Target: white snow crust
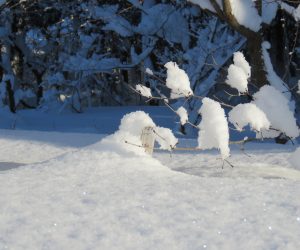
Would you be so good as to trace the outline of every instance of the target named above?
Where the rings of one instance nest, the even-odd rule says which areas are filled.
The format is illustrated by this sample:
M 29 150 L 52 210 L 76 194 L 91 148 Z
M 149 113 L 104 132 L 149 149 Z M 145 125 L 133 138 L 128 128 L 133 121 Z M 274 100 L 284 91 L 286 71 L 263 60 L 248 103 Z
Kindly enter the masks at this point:
M 202 106 L 199 111 L 202 117 L 202 119 L 199 125 L 199 129 L 198 144 L 199 148 L 204 149 L 210 149 L 215 148 L 220 149 L 221 154 L 223 159 L 228 158 L 230 153 L 229 144 L 229 134 L 228 123 L 224 111 L 219 103 L 209 98 L 205 98 L 201 101 L 203 102 Z
M 167 87 L 171 89 L 171 98 L 174 99 L 182 97 L 187 97 L 193 94 L 193 92 L 190 86 L 190 83 L 189 78 L 185 71 L 179 68 L 177 64 L 174 62 L 169 62 L 164 65 L 167 69 L 167 76 L 166 83 Z
M 290 110 L 289 101 L 284 95 L 275 88 L 273 86 L 265 85 L 258 92 L 254 94 L 254 102 L 266 115 L 271 124 L 272 128 L 277 129 L 284 133 L 291 138 L 295 138 L 299 136 L 299 129 L 296 123 L 296 120 L 294 116 L 294 113 Z M 273 134 L 276 136 L 278 133 Z
M 267 130 L 269 129 L 270 125 L 271 125 L 264 112 L 260 109 L 253 103 L 248 103 L 246 104 L 240 104 L 234 107 L 228 114 L 228 119 L 238 130 L 242 130 L 243 128 L 249 124 L 252 130 L 261 131 L 262 129 Z

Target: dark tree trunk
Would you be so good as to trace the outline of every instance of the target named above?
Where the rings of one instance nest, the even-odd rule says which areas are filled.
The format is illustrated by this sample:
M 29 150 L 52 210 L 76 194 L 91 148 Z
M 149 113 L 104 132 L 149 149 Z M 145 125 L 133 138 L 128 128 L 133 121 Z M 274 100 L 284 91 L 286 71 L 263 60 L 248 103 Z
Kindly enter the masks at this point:
M 251 81 L 255 86 L 259 88 L 266 84 L 268 84 L 267 74 L 265 68 L 265 63 L 263 58 L 262 49 L 262 36 L 260 36 L 258 32 L 257 35 L 253 36 L 252 37 L 247 39 L 247 47 L 249 55 L 249 59 L 251 67 Z

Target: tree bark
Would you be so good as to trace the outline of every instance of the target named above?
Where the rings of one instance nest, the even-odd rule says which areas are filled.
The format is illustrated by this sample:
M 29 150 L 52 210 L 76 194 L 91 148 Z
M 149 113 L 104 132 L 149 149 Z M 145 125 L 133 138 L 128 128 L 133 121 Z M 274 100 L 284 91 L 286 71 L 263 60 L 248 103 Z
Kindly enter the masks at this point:
M 262 48 L 262 44 L 263 40 L 262 36 L 258 34 L 247 39 L 247 48 L 249 55 L 249 59 L 251 67 L 251 81 L 255 86 L 259 88 L 263 86 L 264 85 L 269 84 L 269 82 L 267 78 L 267 73 L 265 69 L 265 63 L 263 57 Z

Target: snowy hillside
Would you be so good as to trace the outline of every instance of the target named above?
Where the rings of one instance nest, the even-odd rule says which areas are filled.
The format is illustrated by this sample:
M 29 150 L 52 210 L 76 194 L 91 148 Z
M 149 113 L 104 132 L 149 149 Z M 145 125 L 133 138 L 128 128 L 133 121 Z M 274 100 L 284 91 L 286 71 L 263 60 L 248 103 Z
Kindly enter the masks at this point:
M 100 139 L 105 135 L 87 133 L 83 126 L 82 133 L 65 133 L 48 131 L 0 130 L 1 145 L 0 152 L 0 249 L 240 249 L 299 249 L 300 219 L 300 171 L 292 167 L 289 161 L 291 154 L 295 149 L 294 145 L 281 146 L 264 143 L 248 143 L 245 152 L 231 146 L 232 155 L 229 159 L 235 168 L 225 165 L 222 170 L 222 161 L 216 151 L 183 152 L 168 153 L 163 151 L 154 151 L 154 157 L 129 153 L 119 143 L 113 147 Z M 197 139 L 180 139 L 180 146 L 193 146 L 197 144 Z

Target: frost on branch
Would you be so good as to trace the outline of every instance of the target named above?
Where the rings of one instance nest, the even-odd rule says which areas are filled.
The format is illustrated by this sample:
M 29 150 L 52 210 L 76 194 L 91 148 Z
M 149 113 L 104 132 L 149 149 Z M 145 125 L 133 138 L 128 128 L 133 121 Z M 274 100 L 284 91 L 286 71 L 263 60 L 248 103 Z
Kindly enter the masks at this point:
M 244 93 L 248 91 L 248 79 L 251 75 L 251 68 L 241 52 L 237 52 L 235 53 L 234 54 L 234 64 L 231 64 L 229 68 L 228 69 L 228 73 L 227 77 L 226 82 L 229 85 L 233 88 L 237 89 L 239 93 Z
M 181 108 L 178 108 L 176 112 L 180 118 L 180 121 L 181 125 L 185 125 L 188 120 L 188 115 L 187 110 L 183 107 L 179 107 Z
M 290 109 L 289 101 L 283 94 L 273 87 L 268 85 L 264 85 L 254 96 L 254 102 L 266 115 L 271 124 L 272 128 L 276 129 L 284 133 L 291 138 L 295 138 L 299 136 L 299 128 L 297 127 L 296 120 L 293 113 Z M 272 135 L 263 135 L 266 137 L 274 137 L 278 136 L 281 132 L 277 132 Z
M 136 90 L 143 96 L 147 98 L 151 98 L 152 97 L 151 90 L 151 89 L 145 86 L 139 84 L 137 85 L 136 86 Z
M 223 159 L 228 158 L 230 153 L 229 144 L 229 132 L 227 120 L 224 111 L 219 103 L 209 98 L 203 98 L 203 104 L 199 111 L 202 117 L 201 123 L 199 125 L 199 129 L 200 129 L 199 133 L 198 142 L 199 148 L 204 149 L 209 149 L 216 148 L 220 149 L 221 154 Z
M 249 124 L 252 130 L 261 131 L 262 129 L 267 130 L 270 128 L 270 123 L 265 114 L 262 110 L 258 108 L 255 104 L 251 103 L 246 103 L 248 104 L 240 104 L 235 107 L 230 111 L 228 115 L 228 119 L 237 129 L 241 131 L 243 128 Z
M 190 87 L 190 83 L 189 78 L 185 71 L 179 68 L 177 64 L 174 62 L 169 62 L 164 65 L 167 69 L 167 74 L 166 85 L 171 91 L 171 99 L 174 99 L 182 97 L 188 97 L 194 94 Z

